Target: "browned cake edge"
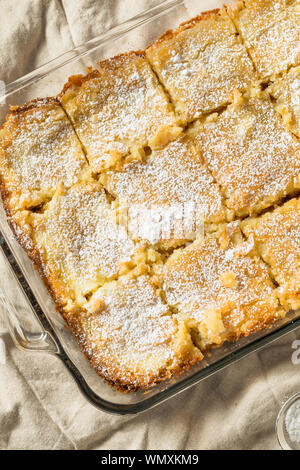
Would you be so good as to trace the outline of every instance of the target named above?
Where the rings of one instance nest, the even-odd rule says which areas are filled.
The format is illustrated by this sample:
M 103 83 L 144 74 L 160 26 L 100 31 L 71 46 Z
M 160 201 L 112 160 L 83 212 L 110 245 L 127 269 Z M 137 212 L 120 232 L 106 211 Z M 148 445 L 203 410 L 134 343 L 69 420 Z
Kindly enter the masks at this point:
M 39 251 L 35 248 L 30 235 L 25 232 L 21 226 L 10 214 L 9 210 L 5 205 L 8 223 L 17 241 L 25 251 L 33 263 L 35 268 L 39 273 L 43 281 L 55 304 L 56 310 L 63 317 L 81 350 L 99 377 L 103 379 L 116 390 L 126 393 L 142 390 L 146 390 L 176 375 L 179 376 L 195 364 L 201 361 L 201 358 L 188 359 L 184 360 L 174 368 L 169 370 L 165 370 L 161 375 L 154 375 L 147 383 L 137 378 L 135 383 L 120 379 L 121 375 L 101 372 L 101 362 L 97 356 L 90 353 L 88 346 L 85 342 L 81 340 L 82 332 L 79 322 L 76 321 L 76 312 L 81 311 L 78 309 L 71 312 L 66 312 L 51 283 L 51 281 L 45 269 L 43 259 Z
M 32 261 L 35 268 L 39 273 L 56 306 L 57 311 L 58 311 L 64 316 L 64 306 L 56 294 L 55 290 L 52 285 L 51 280 L 47 274 L 42 256 L 38 249 L 34 245 L 33 241 L 29 233 L 26 233 L 20 224 L 15 219 L 13 215 L 11 215 L 9 210 L 5 204 L 5 200 L 3 200 L 3 204 L 7 215 L 7 220 L 10 227 L 16 239 Z
M 141 379 L 142 375 L 136 375 L 134 383 L 121 378 L 122 376 L 122 370 L 119 371 L 120 373 L 109 371 L 105 373 L 101 371 L 102 362 L 100 358 L 93 354 L 91 354 L 88 345 L 81 339 L 82 335 L 82 330 L 79 323 L 76 320 L 76 312 L 69 313 L 61 312 L 80 348 L 99 377 L 103 378 L 105 381 L 115 389 L 121 392 L 127 393 L 147 390 L 158 384 L 175 376 L 179 376 L 202 360 L 202 358 L 186 359 L 182 360 L 177 366 L 172 368 L 163 370 L 160 375 L 154 375 L 147 381 Z
M 30 110 L 36 108 L 40 105 L 55 104 L 61 107 L 61 105 L 59 101 L 56 97 L 46 97 L 42 98 L 36 98 L 24 103 L 25 104 L 10 107 L 10 111 L 6 116 L 6 120 L 1 127 L 1 128 L 5 127 L 5 126 L 11 115 L 17 115 Z
M 136 51 L 130 51 L 126 53 L 119 54 L 113 57 L 111 57 L 97 63 L 98 68 L 94 69 L 88 66 L 86 75 L 80 74 L 70 76 L 67 81 L 64 85 L 61 91 L 57 96 L 57 100 L 61 103 L 62 98 L 69 88 L 70 88 L 74 85 L 79 88 L 84 82 L 97 77 L 101 77 L 101 71 L 107 69 L 114 67 L 121 63 L 122 64 L 128 58 L 132 56 L 140 57 L 146 59 L 145 51 L 141 50 Z
M 6 116 L 6 120 L 4 122 L 0 127 L 0 130 L 4 129 L 9 125 L 11 117 L 17 116 L 21 114 L 39 107 L 40 105 L 44 105 L 51 104 L 59 106 L 62 111 L 65 112 L 59 101 L 56 97 L 46 97 L 44 98 L 37 98 L 29 101 L 21 105 L 17 106 L 11 106 L 10 111 Z M 7 217 L 11 217 L 12 215 L 9 209 L 9 203 L 8 203 L 10 195 L 10 191 L 8 190 L 4 180 L 0 172 L 0 193 L 2 198 L 3 204 Z
M 158 45 L 166 40 L 174 38 L 180 33 L 186 30 L 190 29 L 203 20 L 217 15 L 224 9 L 216 8 L 218 9 L 207 10 L 209 11 L 202 12 L 198 15 L 188 20 L 181 23 L 178 27 L 165 31 L 161 36 L 146 47 L 145 51 L 154 47 Z

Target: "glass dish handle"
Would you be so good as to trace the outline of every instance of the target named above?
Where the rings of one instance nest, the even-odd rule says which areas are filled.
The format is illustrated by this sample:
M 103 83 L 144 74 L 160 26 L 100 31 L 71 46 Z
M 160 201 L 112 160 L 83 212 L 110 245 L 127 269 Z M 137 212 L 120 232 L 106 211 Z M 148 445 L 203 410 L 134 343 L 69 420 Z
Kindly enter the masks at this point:
M 4 293 L 0 287 L 0 304 L 3 308 L 3 311 L 5 315 L 6 324 L 13 340 L 16 346 L 26 351 L 45 352 L 53 354 L 59 354 L 59 348 L 49 332 L 47 331 L 41 326 L 41 331 L 37 333 L 33 333 L 28 331 L 20 324 L 16 310 L 12 303 Z M 35 317 L 37 316 L 32 312 Z

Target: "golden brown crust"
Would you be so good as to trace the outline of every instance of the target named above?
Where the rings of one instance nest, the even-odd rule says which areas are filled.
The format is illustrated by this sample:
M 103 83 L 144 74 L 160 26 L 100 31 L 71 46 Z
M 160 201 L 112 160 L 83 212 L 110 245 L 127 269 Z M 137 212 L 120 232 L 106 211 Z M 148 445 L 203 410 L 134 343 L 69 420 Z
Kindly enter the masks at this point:
M 183 22 L 176 28 L 167 30 L 156 40 L 147 46 L 146 51 L 154 46 L 158 46 L 158 45 L 166 40 L 177 37 L 176 36 L 180 33 L 191 28 L 202 21 L 202 20 L 210 18 L 220 14 L 221 9 L 214 9 L 204 12 L 203 12 L 187 21 Z
M 125 62 L 132 57 L 139 57 L 145 59 L 145 52 L 142 50 L 138 50 L 136 51 L 132 51 L 125 53 L 119 54 L 113 57 L 104 60 L 97 63 L 99 70 L 103 70 L 107 69 L 116 68 L 121 64 Z
M 0 131 L 0 170 L 1 176 L 0 186 L 7 205 L 12 212 L 22 209 L 39 206 L 51 198 L 59 186 L 63 184 L 68 187 L 83 179 L 88 179 L 90 172 L 79 141 L 60 103 L 56 98 L 49 97 L 44 99 L 38 99 L 30 101 L 21 106 L 13 107 Z
M 102 76 L 100 72 L 106 69 L 111 69 L 115 68 L 120 64 L 124 63 L 126 59 L 134 56 L 138 57 L 145 58 L 145 51 L 130 51 L 130 52 L 119 54 L 111 58 L 106 59 L 97 63 L 98 67 L 97 69 L 92 69 L 88 68 L 88 72 L 86 75 L 80 74 L 70 76 L 64 86 L 61 92 L 57 95 L 56 99 L 61 103 L 62 96 L 67 92 L 67 90 L 73 86 L 79 87 L 85 82 L 91 79 Z
M 174 133 L 179 131 L 177 120 L 169 101 L 142 51 L 137 51 L 120 55 L 100 62 L 97 69 L 91 71 L 85 76 L 75 76 L 70 78 L 59 98 L 71 121 L 85 149 L 86 155 L 93 171 L 99 173 L 110 167 L 115 167 L 122 159 L 128 155 L 138 160 L 145 146 L 154 148 L 161 144 L 161 140 L 167 136 L 171 139 Z
M 29 101 L 21 105 L 15 106 L 11 106 L 10 109 L 10 113 L 7 114 L 6 118 L 6 122 L 4 122 L 3 126 L 5 126 L 10 117 L 10 115 L 17 115 L 39 107 L 41 105 L 55 104 L 61 107 L 59 100 L 55 97 L 46 97 L 44 98 L 37 98 Z
M 91 365 L 95 370 L 98 375 L 102 378 L 110 385 L 118 391 L 125 393 L 135 392 L 149 389 L 158 384 L 169 379 L 175 375 L 179 376 L 181 375 L 192 366 L 197 364 L 201 359 L 197 359 L 187 360 L 171 372 L 167 371 L 159 376 L 155 376 L 147 383 L 130 383 L 120 378 L 121 370 L 119 375 L 118 373 L 108 375 L 102 372 L 101 371 L 98 359 L 94 355 L 90 354 L 89 349 L 79 340 L 82 332 L 74 319 L 73 315 L 62 313 L 72 333 L 75 337 L 79 345 L 81 350 L 89 361 Z
M 222 9 L 200 15 L 175 29 L 169 31 L 146 49 L 146 54 L 148 59 L 164 87 L 170 96 L 176 112 L 184 124 L 193 121 L 226 105 L 231 101 L 235 90 L 245 91 L 257 79 L 253 64 L 248 56 L 245 48 L 237 36 L 235 27 L 226 12 Z

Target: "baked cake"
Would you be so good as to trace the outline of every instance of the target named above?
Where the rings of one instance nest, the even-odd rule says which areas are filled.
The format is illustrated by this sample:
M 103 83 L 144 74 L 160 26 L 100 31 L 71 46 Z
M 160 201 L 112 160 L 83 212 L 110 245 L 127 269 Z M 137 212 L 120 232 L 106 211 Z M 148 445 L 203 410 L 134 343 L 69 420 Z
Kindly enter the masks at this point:
M 300 66 L 292 68 L 286 73 L 285 73 L 270 86 L 269 91 L 276 100 L 276 108 L 282 117 L 285 124 L 299 139 L 300 137 Z
M 299 65 L 300 59 L 300 7 L 299 0 L 244 0 L 235 3 L 228 7 L 228 11 L 233 20 L 250 55 L 254 63 L 257 70 L 262 78 L 266 78 L 285 71 L 291 66 Z
M 53 196 L 58 186 L 62 183 L 68 188 L 74 184 L 89 177 L 90 171 L 79 141 L 65 112 L 55 98 L 44 99 L 35 100 L 12 110 L 0 132 L 0 172 L 2 195 L 6 202 L 6 208 L 12 211 L 24 208 L 31 208 L 40 205 Z
M 208 346 L 219 345 L 226 340 L 234 340 L 243 335 L 247 335 L 269 325 L 276 318 L 280 318 L 283 314 L 283 310 L 279 304 L 276 293 L 276 288 L 269 274 L 267 266 L 259 259 L 251 255 L 251 246 L 241 243 L 221 247 L 218 239 L 212 236 L 207 236 L 204 240 L 196 241 L 184 249 L 179 249 L 169 257 L 164 267 L 162 277 L 162 285 L 168 304 L 175 307 L 179 315 L 184 318 L 189 326 L 194 332 L 194 340 L 201 350 L 205 350 Z
M 147 57 L 164 86 L 168 92 L 175 107 L 176 112 L 183 122 L 188 122 L 200 117 L 204 113 L 208 113 L 225 105 L 231 100 L 232 94 L 235 89 L 243 91 L 252 83 L 255 78 L 254 68 L 244 46 L 237 35 L 234 25 L 223 9 L 219 11 L 215 10 L 201 15 L 182 25 L 176 30 L 167 32 L 146 50 Z
M 198 122 L 191 131 L 197 146 L 215 179 L 222 186 L 227 206 L 239 216 L 243 216 L 260 211 L 271 205 L 289 194 L 293 195 L 300 187 L 300 143 L 294 136 L 285 129 L 271 102 L 266 96 L 263 94 L 249 98 L 237 96 L 236 101 L 219 114 L 212 115 L 204 123 Z
M 131 52 L 99 63 L 97 68 L 85 76 L 72 76 L 60 96 L 61 102 L 69 116 L 84 147 L 92 170 L 97 173 L 103 169 L 113 166 L 123 157 L 130 153 L 139 159 L 144 147 L 158 148 L 163 145 L 174 136 L 178 135 L 181 130 L 168 99 L 145 57 L 143 52 Z
M 38 256 L 38 261 L 41 265 L 43 274 L 57 302 L 67 310 L 83 305 L 94 290 L 105 282 L 114 279 L 122 270 L 126 271 L 138 249 L 128 237 L 124 228 L 117 226 L 103 188 L 95 181 L 90 183 L 78 184 L 67 190 L 58 191 L 44 209 L 42 213 L 31 213 L 20 211 L 12 219 L 17 229 L 22 229 L 31 240 L 31 250 L 34 258 Z
M 154 244 L 158 243 L 165 246 L 195 238 L 198 232 L 202 233 L 203 226 L 220 222 L 226 218 L 226 211 L 222 203 L 221 191 L 206 168 L 186 135 L 185 138 L 178 138 L 160 150 L 153 151 L 146 161 L 129 163 L 119 171 L 108 171 L 102 175 L 101 181 L 110 193 L 117 198 L 120 208 L 128 208 L 128 227 L 132 236 Z
M 258 218 L 246 220 L 242 223 L 242 229 L 248 238 L 252 237 L 259 254 L 270 268 L 276 282 L 278 283 L 281 302 L 287 308 L 296 309 L 300 308 L 300 199 L 294 198 L 272 211 Z
M 0 131 L 0 188 L 9 223 L 16 237 L 36 265 L 56 305 L 96 372 L 119 391 L 144 390 L 200 362 L 210 349 L 266 328 L 300 306 L 300 238 L 299 45 L 299 0 L 244 0 L 219 10 L 203 13 L 162 36 L 143 51 L 134 51 L 100 62 L 86 74 L 71 77 L 57 98 L 38 99 L 12 109 Z
M 185 326 L 162 300 L 158 289 L 148 275 L 142 275 L 137 278 L 131 275 L 119 277 L 119 280 L 107 283 L 94 294 L 85 310 L 73 313 L 68 316 L 69 323 L 83 349 L 98 372 L 114 385 L 129 390 L 135 390 L 153 384 L 170 377 L 172 373 L 183 369 L 201 360 L 203 356 L 199 349 L 194 346 L 189 332 Z

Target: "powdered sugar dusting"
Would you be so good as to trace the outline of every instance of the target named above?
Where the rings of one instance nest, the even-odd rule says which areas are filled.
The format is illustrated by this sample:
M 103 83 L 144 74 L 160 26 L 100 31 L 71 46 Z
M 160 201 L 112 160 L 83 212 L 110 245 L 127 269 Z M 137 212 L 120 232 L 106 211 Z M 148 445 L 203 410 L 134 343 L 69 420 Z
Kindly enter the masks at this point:
M 147 216 L 152 211 L 157 211 L 157 224 L 166 220 L 166 215 L 175 210 L 180 215 L 180 206 L 185 209 L 194 203 L 196 213 L 195 217 L 204 222 L 220 221 L 225 217 L 219 189 L 204 166 L 188 140 L 178 139 L 170 144 L 162 150 L 153 152 L 145 163 L 132 163 L 128 165 L 120 172 L 111 171 L 107 172 L 105 180 L 109 190 L 118 197 L 121 205 L 127 205 L 129 209 L 134 208 L 144 215 L 144 223 L 140 223 L 138 229 L 138 235 L 151 240 L 150 231 L 156 223 L 154 217 L 150 217 L 153 225 L 147 225 Z M 176 227 L 184 222 L 183 218 L 178 217 L 176 221 Z M 188 231 L 188 227 L 184 227 L 184 231 Z M 190 220 L 192 225 L 196 220 Z M 171 235 L 175 228 L 171 229 Z
M 168 260 L 165 266 L 163 278 L 163 285 L 168 303 L 176 306 L 180 314 L 184 316 L 191 324 L 198 327 L 202 346 L 213 343 L 221 344 L 224 340 L 246 334 L 273 321 L 280 316 L 279 310 L 274 295 L 273 286 L 268 273 L 267 267 L 261 262 L 246 256 L 228 256 L 228 251 L 220 249 L 216 240 L 212 238 L 206 238 L 203 243 L 197 241 L 182 251 L 172 255 Z M 227 284 L 224 279 L 235 280 Z
M 1 131 L 4 137 L 3 159 L 1 163 L 1 169 L 7 177 L 7 185 L 26 192 L 35 190 L 54 191 L 59 183 L 63 182 L 66 187 L 70 187 L 78 181 L 83 170 L 86 166 L 86 161 L 79 142 L 65 114 L 58 104 L 51 103 L 47 105 L 38 105 L 32 109 L 22 111 L 16 115 L 11 115 L 4 130 Z M 10 141 L 8 146 L 5 138 L 8 131 Z
M 177 112 L 187 121 L 197 118 L 205 112 L 210 112 L 224 105 L 230 101 L 232 92 L 236 89 L 243 90 L 255 79 L 254 69 L 243 45 L 237 41 L 234 29 L 229 19 L 225 16 L 212 15 L 210 18 L 201 20 L 190 29 L 176 32 L 172 38 L 167 37 L 148 49 L 147 55 L 158 75 L 175 103 Z
M 300 60 L 300 11 L 295 11 L 291 9 L 286 12 L 286 17 L 265 31 L 254 40 L 250 52 L 259 72 L 265 77 L 287 70 L 289 66 L 298 64 Z
M 104 167 L 109 167 L 117 159 L 128 153 L 132 148 L 150 145 L 152 140 L 161 128 L 176 125 L 176 119 L 164 94 L 146 59 L 135 54 L 131 54 L 127 57 L 112 59 L 106 64 L 100 67 L 99 75 L 87 79 L 76 92 L 75 97 L 68 98 L 68 92 L 62 99 L 63 104 L 68 112 L 87 151 L 87 156 L 94 171 L 99 171 Z
M 46 269 L 58 274 L 62 282 L 68 285 L 70 283 L 78 294 L 88 292 L 118 273 L 121 264 L 129 261 L 134 250 L 134 245 L 127 237 L 125 230 L 115 224 L 114 220 L 109 217 L 109 209 L 104 192 L 96 187 L 83 186 L 78 188 L 75 187 L 65 194 L 52 201 L 49 208 L 44 214 L 43 221 L 36 235 L 41 250 L 46 252 L 47 262 Z
M 232 105 L 215 120 L 206 124 L 195 133 L 195 139 L 213 175 L 226 193 L 228 206 L 243 214 L 259 208 L 266 207 L 285 195 L 294 191 L 299 186 L 300 158 L 300 145 L 282 126 L 270 102 L 259 98 L 254 98 L 239 105 Z
M 85 332 L 80 338 L 90 356 L 96 358 L 101 372 L 113 371 L 119 379 L 128 380 L 128 376 L 135 381 L 148 381 L 159 373 L 159 369 L 168 367 L 176 358 L 176 338 L 178 334 L 178 328 L 175 319 L 169 315 L 169 311 L 155 291 L 148 276 L 141 276 L 136 279 L 125 277 L 102 288 L 93 295 L 88 306 L 90 313 L 82 314 L 80 318 Z M 96 304 L 101 305 L 92 313 Z
M 289 407 L 286 413 L 285 420 L 284 425 L 285 423 L 285 429 L 292 444 L 296 446 L 297 450 L 298 449 L 300 448 L 300 400 L 298 399 Z
M 249 51 L 257 69 L 264 78 L 280 72 L 287 70 L 289 66 L 298 64 L 300 60 L 300 17 L 299 2 L 289 2 L 281 0 L 269 1 L 255 0 L 257 1 L 245 2 L 246 7 L 236 11 L 232 7 L 233 18 Z

